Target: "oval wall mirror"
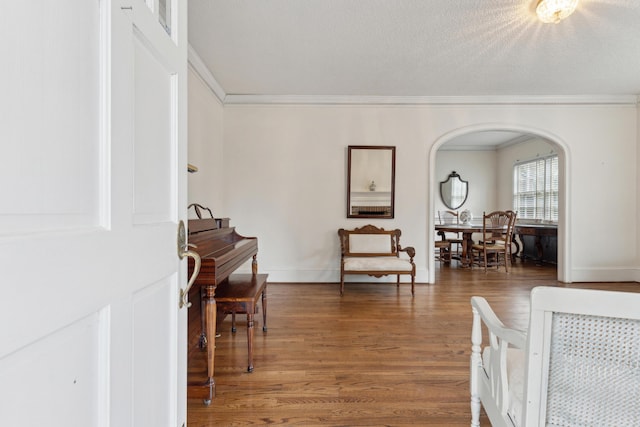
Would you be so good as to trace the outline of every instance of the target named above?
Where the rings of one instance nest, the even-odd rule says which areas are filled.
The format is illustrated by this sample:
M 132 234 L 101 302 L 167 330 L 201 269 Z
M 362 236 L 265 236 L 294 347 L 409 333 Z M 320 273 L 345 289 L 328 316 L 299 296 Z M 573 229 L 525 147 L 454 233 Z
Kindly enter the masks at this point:
M 348 146 L 347 208 L 347 218 L 394 218 L 395 152 L 395 146 Z
M 446 207 L 453 210 L 460 208 L 466 201 L 468 194 L 468 182 L 461 179 L 460 175 L 455 172 L 457 171 L 452 171 L 452 172 L 445 181 L 440 182 L 440 192 L 441 198 Z

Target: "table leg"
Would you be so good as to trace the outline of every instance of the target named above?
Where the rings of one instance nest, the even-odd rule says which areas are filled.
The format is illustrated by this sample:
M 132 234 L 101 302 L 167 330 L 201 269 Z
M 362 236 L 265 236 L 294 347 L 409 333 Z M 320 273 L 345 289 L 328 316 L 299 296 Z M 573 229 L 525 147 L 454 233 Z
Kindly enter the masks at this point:
M 462 250 L 461 259 L 463 267 L 470 267 L 471 263 L 470 251 L 473 243 L 472 238 L 472 233 L 463 232 L 462 245 Z
M 537 256 L 534 260 L 536 265 L 542 265 L 543 253 L 543 248 L 541 240 L 541 236 L 536 234 L 534 237 L 534 244 L 537 252 Z M 520 254 L 520 257 L 523 262 L 525 261 L 527 256 L 525 253 L 525 242 L 521 233 L 519 236 L 522 243 L 522 250 Z
M 512 257 L 515 262 L 515 257 L 521 257 L 522 259 L 522 255 L 520 245 L 517 240 L 518 239 L 513 238 L 512 241 L 513 245 L 514 243 L 516 247 L 516 251 L 513 253 Z M 523 244 L 524 245 L 523 237 L 522 234 L 519 234 L 518 236 L 520 240 Z

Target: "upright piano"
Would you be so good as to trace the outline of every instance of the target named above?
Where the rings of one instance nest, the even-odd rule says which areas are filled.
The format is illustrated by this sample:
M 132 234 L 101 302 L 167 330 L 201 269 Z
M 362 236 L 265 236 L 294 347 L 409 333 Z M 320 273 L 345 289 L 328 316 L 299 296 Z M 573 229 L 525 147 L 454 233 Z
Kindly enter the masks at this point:
M 200 271 L 189 293 L 189 301 L 200 301 L 199 309 L 189 310 L 189 364 L 196 363 L 194 359 L 201 358 L 206 347 L 206 374 L 201 378 L 194 379 L 192 373 L 192 366 L 189 367 L 188 398 L 202 398 L 205 404 L 210 404 L 215 394 L 214 365 L 217 309 L 216 311 L 215 293 L 217 286 L 226 281 L 233 272 L 247 261 L 252 258 L 252 273 L 257 275 L 257 238 L 242 236 L 235 231 L 235 227 L 230 227 L 228 218 L 189 219 L 188 240 L 192 250 L 198 253 L 201 258 L 201 266 Z M 192 330 L 199 328 L 199 336 L 195 350 L 192 338 Z M 189 258 L 189 276 L 194 271 L 194 259 Z

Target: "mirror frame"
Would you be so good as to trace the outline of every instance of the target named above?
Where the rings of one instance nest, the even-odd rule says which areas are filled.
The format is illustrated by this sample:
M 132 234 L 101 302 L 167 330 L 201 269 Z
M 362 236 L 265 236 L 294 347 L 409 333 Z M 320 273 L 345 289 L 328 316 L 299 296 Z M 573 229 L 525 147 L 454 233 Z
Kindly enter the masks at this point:
M 440 196 L 442 201 L 447 208 L 454 210 L 456 210 L 463 206 L 466 201 L 468 197 L 469 189 L 468 181 L 465 181 L 461 179 L 460 175 L 455 172 L 457 171 L 453 171 L 449 175 L 445 181 L 440 181 Z M 444 196 L 443 191 L 444 186 L 448 184 L 450 180 L 452 183 L 448 185 L 453 185 L 454 180 L 458 179 L 460 183 L 465 185 L 466 187 L 464 198 L 461 203 L 457 205 L 453 204 L 451 200 L 445 200 Z
M 350 145 L 348 148 L 347 190 L 347 218 L 369 218 L 390 219 L 394 218 L 395 202 L 395 170 L 396 146 L 370 146 L 366 145 L 360 146 Z M 390 153 L 390 160 L 391 164 L 388 167 L 390 174 L 389 178 L 380 175 L 381 171 L 372 171 L 368 174 L 374 183 L 378 178 L 378 185 L 382 183 L 382 187 L 377 189 L 377 185 L 367 191 L 357 190 L 357 186 L 352 185 L 352 172 L 356 172 L 358 165 L 354 163 L 354 156 L 358 150 L 388 150 Z M 354 212 L 352 204 L 357 192 L 363 197 L 367 194 L 372 193 L 379 195 L 389 193 L 389 203 L 381 205 L 379 200 L 371 202 L 374 209 L 367 210 L 364 213 Z M 354 188 L 354 196 L 352 199 L 352 188 Z M 384 207 L 384 209 L 379 208 Z

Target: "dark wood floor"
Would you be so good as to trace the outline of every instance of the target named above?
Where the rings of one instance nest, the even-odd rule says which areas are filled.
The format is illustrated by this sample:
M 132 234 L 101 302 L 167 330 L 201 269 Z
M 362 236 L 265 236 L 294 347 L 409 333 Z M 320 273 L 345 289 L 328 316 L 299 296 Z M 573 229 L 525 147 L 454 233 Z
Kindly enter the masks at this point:
M 207 408 L 199 399 L 188 402 L 188 423 L 189 427 L 273 425 L 319 426 L 468 426 L 470 422 L 468 374 L 469 370 L 471 315 L 469 300 L 472 295 L 484 295 L 507 326 L 525 329 L 528 315 L 528 294 L 533 287 L 542 285 L 597 288 L 640 292 L 640 283 L 561 284 L 557 282 L 555 268 L 516 263 L 511 273 L 443 267 L 436 270 L 436 285 L 417 284 L 415 297 L 411 297 L 409 286 L 383 283 L 345 285 L 345 296 L 339 297 L 339 284 L 286 284 L 270 283 L 268 289 L 268 333 L 262 334 L 261 323 L 256 325 L 254 373 L 246 373 L 246 340 L 244 316 L 239 316 L 238 332 L 234 335 L 230 332 L 230 317 L 225 320 L 216 343 L 216 372 L 217 396 Z M 485 418 L 481 418 L 482 425 L 490 425 Z

